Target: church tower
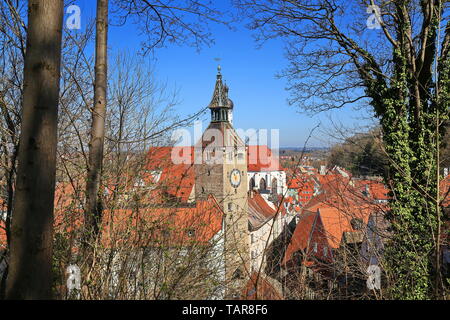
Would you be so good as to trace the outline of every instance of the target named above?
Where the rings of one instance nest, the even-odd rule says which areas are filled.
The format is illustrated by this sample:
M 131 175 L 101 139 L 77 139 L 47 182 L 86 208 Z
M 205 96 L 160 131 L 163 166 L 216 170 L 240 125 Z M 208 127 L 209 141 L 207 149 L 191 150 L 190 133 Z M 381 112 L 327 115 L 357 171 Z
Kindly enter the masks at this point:
M 224 230 L 224 238 L 225 298 L 231 299 L 239 297 L 249 277 L 249 243 L 247 207 L 247 161 L 245 144 L 233 128 L 232 121 L 233 103 L 228 97 L 229 88 L 223 84 L 221 70 L 219 65 L 214 92 L 209 107 L 211 114 L 211 120 L 209 126 L 204 132 L 201 140 L 195 145 L 195 173 L 196 177 L 195 186 L 196 199 L 201 199 L 206 197 L 210 194 L 214 195 L 225 215 L 223 224 Z

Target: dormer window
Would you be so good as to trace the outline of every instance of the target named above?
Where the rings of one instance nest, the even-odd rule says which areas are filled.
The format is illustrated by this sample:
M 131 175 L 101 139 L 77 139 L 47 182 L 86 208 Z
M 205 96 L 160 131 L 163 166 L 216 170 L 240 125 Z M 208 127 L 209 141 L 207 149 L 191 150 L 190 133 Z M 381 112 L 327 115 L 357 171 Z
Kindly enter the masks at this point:
M 154 170 L 150 171 L 150 173 L 153 179 L 152 179 L 155 184 L 159 182 L 160 179 L 162 174 L 162 170 Z
M 187 232 L 188 236 L 190 237 L 194 237 L 195 235 L 195 230 L 193 229 L 189 229 Z

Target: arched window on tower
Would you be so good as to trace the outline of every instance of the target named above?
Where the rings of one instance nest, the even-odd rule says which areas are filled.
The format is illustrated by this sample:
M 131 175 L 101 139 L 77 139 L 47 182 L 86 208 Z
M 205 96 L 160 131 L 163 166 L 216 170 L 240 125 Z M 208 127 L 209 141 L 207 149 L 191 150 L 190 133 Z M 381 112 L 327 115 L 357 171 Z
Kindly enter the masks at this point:
M 252 177 L 249 182 L 249 190 L 252 191 L 253 191 L 253 190 L 255 187 L 255 179 Z
M 259 183 L 259 190 L 261 191 L 265 191 L 267 188 L 267 184 L 265 179 L 263 178 L 262 177 Z
M 228 121 L 228 111 L 225 109 L 221 109 L 222 117 L 222 119 L 220 120 L 224 121 Z
M 274 178 L 272 180 L 271 188 L 272 194 L 278 194 L 277 189 L 278 189 L 277 180 L 278 179 Z

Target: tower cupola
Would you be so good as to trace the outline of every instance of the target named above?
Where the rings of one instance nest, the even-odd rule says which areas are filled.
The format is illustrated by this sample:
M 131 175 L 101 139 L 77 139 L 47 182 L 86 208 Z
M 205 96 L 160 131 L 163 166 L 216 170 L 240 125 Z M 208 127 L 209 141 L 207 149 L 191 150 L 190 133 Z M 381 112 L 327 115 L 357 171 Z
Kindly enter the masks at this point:
M 221 71 L 221 67 L 218 65 L 218 70 L 215 87 L 212 99 L 208 107 L 211 111 L 211 122 L 228 122 L 232 123 L 232 113 L 234 105 L 231 99 L 228 98 L 228 93 L 229 89 L 227 85 L 223 84 Z

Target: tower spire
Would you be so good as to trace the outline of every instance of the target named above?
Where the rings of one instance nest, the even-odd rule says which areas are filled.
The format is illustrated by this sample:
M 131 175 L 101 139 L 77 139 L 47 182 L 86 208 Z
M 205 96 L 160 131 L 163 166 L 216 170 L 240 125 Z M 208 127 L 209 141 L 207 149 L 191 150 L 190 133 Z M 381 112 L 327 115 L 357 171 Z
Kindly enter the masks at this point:
M 214 91 L 213 96 L 210 103 L 208 107 L 211 109 L 211 121 L 213 122 L 224 121 L 231 122 L 231 118 L 232 118 L 231 114 L 233 107 L 233 103 L 228 97 L 228 87 L 223 83 L 222 78 L 221 67 L 222 66 L 218 65 L 217 70 L 216 82 Z

